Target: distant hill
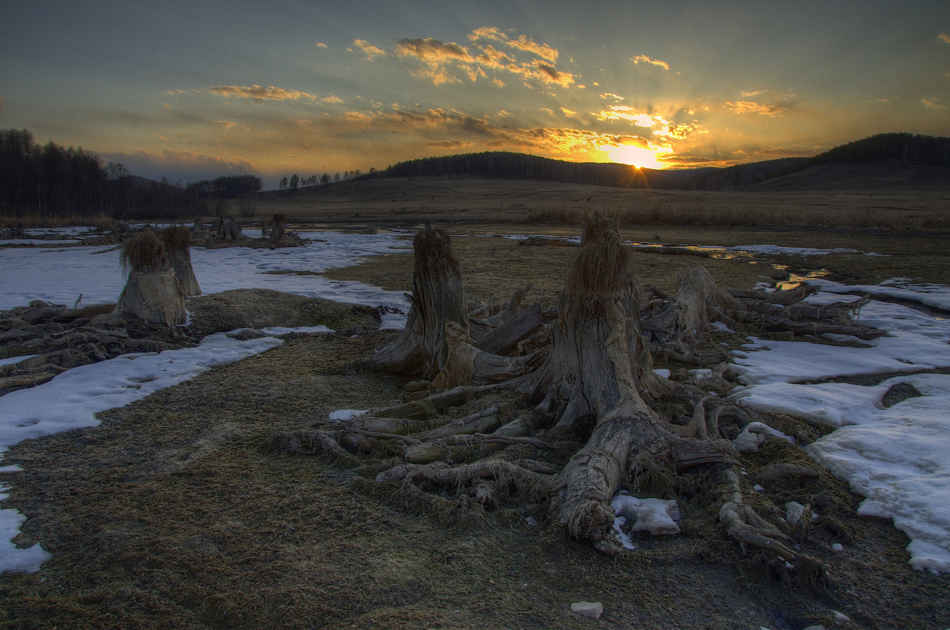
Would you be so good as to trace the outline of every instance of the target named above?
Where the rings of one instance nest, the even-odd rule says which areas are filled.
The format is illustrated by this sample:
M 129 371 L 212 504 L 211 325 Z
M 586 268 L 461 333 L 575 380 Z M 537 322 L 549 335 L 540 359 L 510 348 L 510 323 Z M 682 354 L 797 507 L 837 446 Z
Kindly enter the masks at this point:
M 533 179 L 618 187 L 693 190 L 810 190 L 881 188 L 950 188 L 950 138 L 915 135 L 907 133 L 881 134 L 839 146 L 813 157 L 788 158 L 743 164 L 725 168 L 672 169 L 635 169 L 623 164 L 575 163 L 518 153 L 490 152 L 418 159 L 399 163 L 376 175 L 384 177 L 471 176 L 514 179 Z

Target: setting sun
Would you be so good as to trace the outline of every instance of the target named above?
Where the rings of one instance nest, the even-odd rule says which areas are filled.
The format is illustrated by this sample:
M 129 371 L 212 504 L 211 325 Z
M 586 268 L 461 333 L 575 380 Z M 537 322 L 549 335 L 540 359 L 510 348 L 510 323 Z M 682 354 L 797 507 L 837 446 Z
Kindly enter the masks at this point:
M 606 145 L 599 147 L 601 151 L 605 152 L 610 161 L 619 163 L 628 164 L 640 168 L 660 169 L 665 167 L 658 159 L 658 152 L 653 149 L 627 144 L 618 146 L 610 145 Z

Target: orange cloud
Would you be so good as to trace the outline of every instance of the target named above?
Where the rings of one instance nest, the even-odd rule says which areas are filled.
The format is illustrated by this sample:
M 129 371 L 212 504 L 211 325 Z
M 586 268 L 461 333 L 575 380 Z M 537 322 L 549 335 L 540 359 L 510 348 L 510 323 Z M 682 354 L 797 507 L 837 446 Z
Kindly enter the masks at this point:
M 485 26 L 473 30 L 468 36 L 470 40 L 474 42 L 480 39 L 488 39 L 500 42 L 509 47 L 524 51 L 546 60 L 551 63 L 556 63 L 559 56 L 559 51 L 546 43 L 537 42 L 523 33 L 513 40 L 497 27 Z
M 947 44 L 950 44 L 950 34 L 945 33 L 941 32 L 942 33 L 938 34 L 938 39 Z
M 763 104 L 752 101 L 739 100 L 741 101 L 725 101 L 724 106 L 735 114 L 739 115 L 750 114 L 755 114 L 768 117 L 779 117 L 788 111 L 788 107 L 781 104 Z
M 636 64 L 644 63 L 653 65 L 662 68 L 667 71 L 669 71 L 671 67 L 669 63 L 660 59 L 652 58 L 644 53 L 631 58 L 635 65 Z
M 254 100 L 254 102 L 300 100 L 315 100 L 316 96 L 307 92 L 298 90 L 289 90 L 273 86 L 263 86 L 254 84 L 249 86 L 229 85 L 216 86 L 209 88 L 210 92 L 223 96 L 243 98 Z
M 317 48 L 319 48 L 325 49 L 329 47 L 328 46 L 325 42 L 320 41 L 318 41 L 314 43 Z
M 940 102 L 940 99 L 934 97 L 932 98 L 922 98 L 921 101 L 922 105 L 927 109 L 934 110 L 945 110 L 949 107 L 947 105 Z
M 457 73 L 464 75 L 473 83 L 480 78 L 487 78 L 486 70 L 511 73 L 520 77 L 524 80 L 565 87 L 571 86 L 575 80 L 574 74 L 560 71 L 544 59 L 536 59 L 520 62 L 509 54 L 496 48 L 490 44 L 475 46 L 475 51 L 454 42 L 444 42 L 430 37 L 400 40 L 395 49 L 396 55 L 402 58 L 414 58 L 424 66 L 410 72 L 414 77 L 430 80 L 435 85 L 461 83 Z M 483 34 L 476 37 L 470 36 L 473 41 L 485 37 L 484 33 L 489 33 L 493 39 L 506 36 L 493 26 L 475 30 Z M 493 84 L 501 88 L 505 85 L 504 81 L 493 77 Z M 520 44 L 514 48 L 526 49 Z
M 386 52 L 380 48 L 373 45 L 368 41 L 361 39 L 353 39 L 353 45 L 360 49 L 366 56 L 367 60 L 371 62 L 381 56 L 385 56 Z
M 336 95 L 330 95 L 319 100 L 323 102 L 329 104 L 342 104 L 344 101 Z
M 400 56 L 413 56 L 429 63 L 443 63 L 449 60 L 455 60 L 469 63 L 475 61 L 467 49 L 454 42 L 444 43 L 438 40 L 427 37 L 428 38 L 405 39 L 399 41 L 394 52 Z
M 619 102 L 624 100 L 624 97 L 610 92 L 600 93 L 600 98 L 603 100 L 611 100 Z

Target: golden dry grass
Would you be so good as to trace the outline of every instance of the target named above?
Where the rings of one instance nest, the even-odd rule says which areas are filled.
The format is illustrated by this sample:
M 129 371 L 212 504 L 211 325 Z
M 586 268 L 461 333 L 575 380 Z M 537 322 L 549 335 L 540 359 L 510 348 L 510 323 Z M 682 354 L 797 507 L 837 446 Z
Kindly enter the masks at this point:
M 116 220 L 104 214 L 90 215 L 77 215 L 49 216 L 37 214 L 24 214 L 19 216 L 0 216 L 0 227 L 14 227 L 21 225 L 26 228 L 81 226 L 92 226 L 110 230 Z
M 120 254 L 120 260 L 124 268 L 131 267 L 132 271 L 143 272 L 158 271 L 168 266 L 167 250 L 162 240 L 152 230 L 145 230 L 124 241 Z
M 382 178 L 335 184 L 313 190 L 262 195 L 257 204 L 262 213 L 282 212 L 292 219 L 307 218 L 338 221 L 385 222 L 426 218 L 445 221 L 534 223 L 580 225 L 585 211 L 599 210 L 617 214 L 626 228 L 641 225 L 680 226 L 828 226 L 880 228 L 899 232 L 950 229 L 950 191 L 922 190 L 817 191 L 813 192 L 737 192 L 628 189 L 527 180 L 430 177 L 426 178 Z

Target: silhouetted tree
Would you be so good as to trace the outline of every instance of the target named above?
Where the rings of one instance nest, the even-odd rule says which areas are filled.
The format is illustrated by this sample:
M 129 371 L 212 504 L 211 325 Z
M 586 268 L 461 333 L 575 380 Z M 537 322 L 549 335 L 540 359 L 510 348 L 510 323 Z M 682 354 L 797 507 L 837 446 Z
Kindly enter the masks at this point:
M 298 187 L 299 182 L 299 178 L 297 174 L 296 173 L 292 175 L 290 179 L 289 186 L 291 190 L 296 190 Z

